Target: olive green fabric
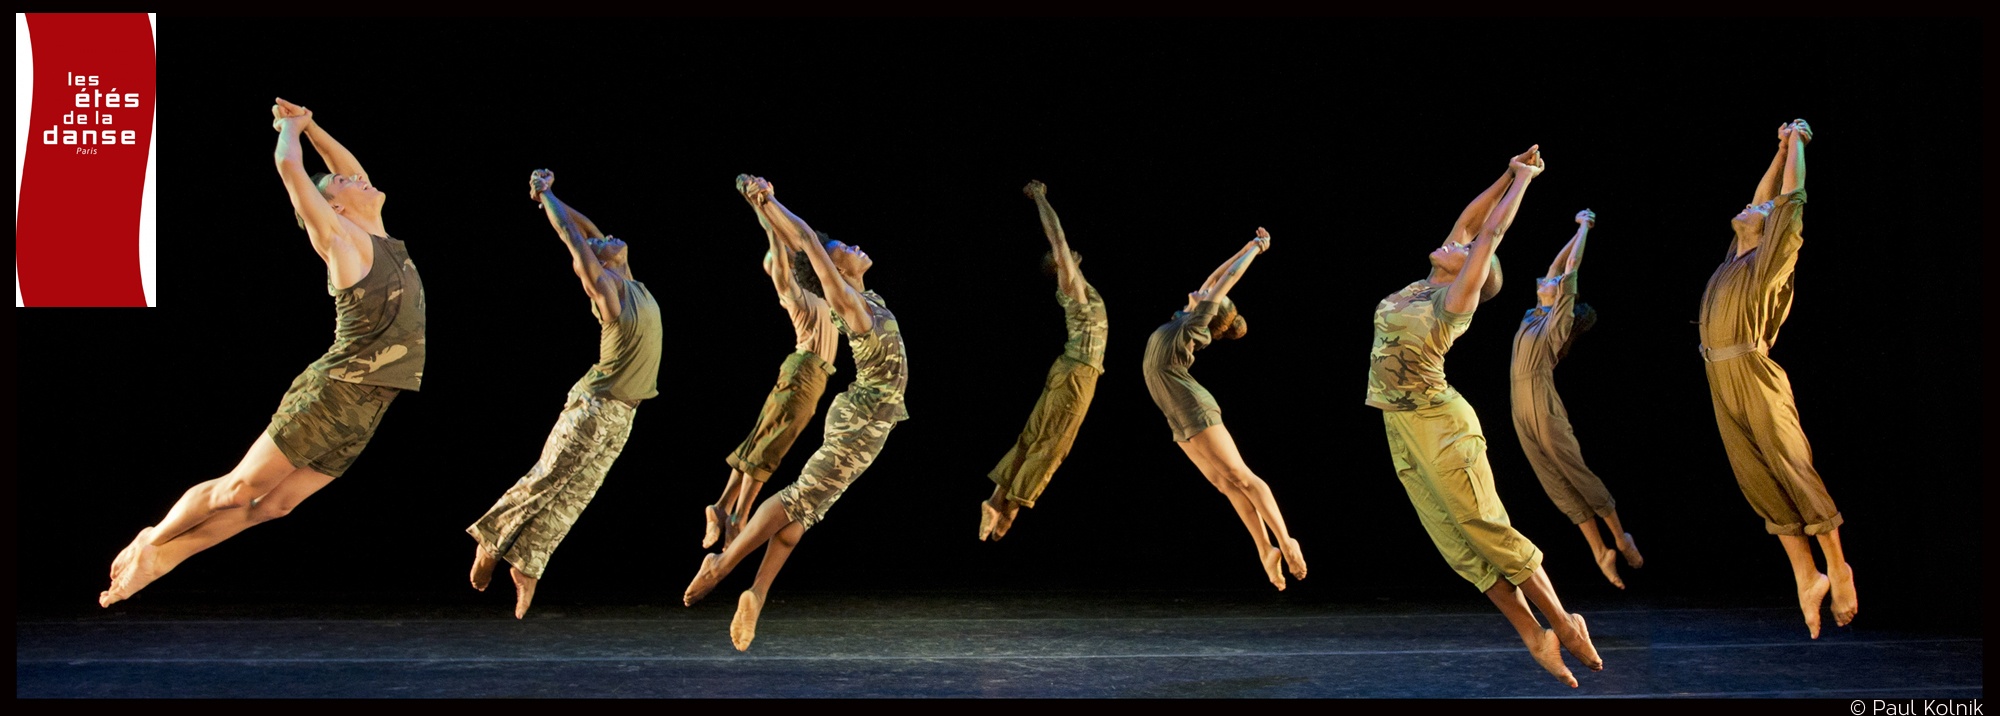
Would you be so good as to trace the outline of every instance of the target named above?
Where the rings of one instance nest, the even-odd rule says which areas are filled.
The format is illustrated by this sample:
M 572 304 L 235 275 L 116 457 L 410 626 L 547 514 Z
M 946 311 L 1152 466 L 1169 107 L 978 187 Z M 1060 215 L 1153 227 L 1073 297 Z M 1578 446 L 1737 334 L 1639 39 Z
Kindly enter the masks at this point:
M 332 380 L 314 366 L 295 377 L 267 428 L 268 435 L 294 468 L 310 468 L 331 477 L 339 477 L 350 467 L 369 442 L 388 406 L 401 391 L 393 388 Z
M 1177 311 L 1171 320 L 1157 328 L 1149 338 L 1144 357 L 1143 372 L 1146 385 L 1156 405 L 1166 417 L 1176 442 L 1186 442 L 1208 427 L 1222 424 L 1221 411 L 1213 396 L 1191 376 L 1189 370 L 1194 360 L 1194 352 L 1208 345 L 1212 339 L 1208 326 L 1221 310 L 1221 301 L 1210 300 L 1197 303 L 1193 311 Z
M 1790 310 L 1796 255 L 1802 244 L 1802 215 L 1807 193 L 1802 188 L 1771 201 L 1768 214 L 1759 219 L 1759 245 L 1738 257 L 1736 242 L 1707 285 L 1700 315 L 1700 332 L 1712 404 L 1724 446 L 1740 489 L 1772 535 L 1818 535 L 1839 527 L 1844 521 L 1812 463 L 1811 449 L 1802 428 L 1787 374 L 1767 354 Z
M 1457 398 L 1459 394 L 1445 381 L 1444 356 L 1455 340 L 1469 327 L 1473 313 L 1453 314 L 1444 305 L 1451 285 L 1435 285 L 1421 279 L 1384 298 L 1378 305 L 1374 315 L 1374 345 L 1372 350 L 1366 404 L 1383 410 L 1400 411 L 1443 405 Z
M 1543 554 L 1531 541 L 1512 527 L 1505 508 L 1498 497 L 1486 453 L 1486 442 L 1476 413 L 1461 397 L 1411 410 L 1386 410 L 1382 412 L 1394 467 L 1426 532 L 1452 569 L 1483 593 L 1502 578 L 1515 585 L 1527 580 L 1542 562 Z
M 808 460 L 797 479 L 774 495 L 785 509 L 789 518 L 808 530 L 819 522 L 850 486 L 877 459 L 889 433 L 908 416 L 902 401 L 907 382 L 907 363 L 899 325 L 881 297 L 872 291 L 861 293 L 870 314 L 872 329 L 859 335 L 836 315 L 836 326 L 848 336 L 850 352 L 855 361 L 855 376 L 848 388 L 834 397 L 825 419 L 822 444 Z
M 1103 359 L 1108 333 L 1108 318 L 1103 300 L 1095 288 L 1085 282 L 1087 303 L 1080 304 L 1063 291 L 1057 290 L 1057 301 L 1064 311 L 1067 337 L 1063 354 L 1078 362 L 1091 366 L 1101 372 L 1104 368 Z
M 309 368 L 323 373 L 331 380 L 407 390 L 419 390 L 425 362 L 426 306 L 422 282 L 402 240 L 371 235 L 373 257 L 368 274 L 355 284 L 345 288 L 333 288 L 329 275 L 328 292 L 335 299 L 336 325 L 334 344 Z
M 1510 368 L 1513 424 L 1525 454 L 1550 499 L 1574 524 L 1582 524 L 1597 516 L 1613 515 L 1617 504 L 1599 477 L 1586 465 L 1563 403 L 1553 384 L 1553 367 L 1564 355 L 1572 334 L 1576 301 L 1576 276 L 1573 272 L 1564 278 L 1557 299 L 1549 306 L 1528 310 L 1515 334 Z
M 600 320 L 600 359 L 577 384 L 592 394 L 617 400 L 634 401 L 658 396 L 657 377 L 660 364 L 663 332 L 659 305 L 642 282 L 625 279 L 619 296 L 620 310 L 616 321 L 604 321 L 593 301 L 591 311 Z
M 757 481 L 764 481 L 775 470 L 797 438 L 809 425 L 834 367 L 813 353 L 801 350 L 788 356 L 781 365 L 775 385 L 768 395 L 756 425 L 738 448 L 725 459 L 730 466 Z
M 1005 490 L 1009 500 L 1024 507 L 1032 507 L 1070 451 L 1093 397 L 1101 370 L 1066 354 L 1057 358 L 1046 376 L 1044 388 L 1016 442 L 987 476 Z

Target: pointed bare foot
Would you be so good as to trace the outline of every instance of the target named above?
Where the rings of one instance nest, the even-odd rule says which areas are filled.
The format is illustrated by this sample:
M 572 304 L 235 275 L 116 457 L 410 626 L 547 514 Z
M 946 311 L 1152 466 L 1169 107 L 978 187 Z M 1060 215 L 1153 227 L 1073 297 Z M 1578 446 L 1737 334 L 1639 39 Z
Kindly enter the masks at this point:
M 1833 601 L 1832 610 L 1836 625 L 1843 627 L 1849 624 L 1858 612 L 1858 595 L 1856 591 L 1851 567 L 1844 562 L 1837 567 L 1830 567 L 1831 590 Z
M 1627 532 L 1622 534 L 1618 546 L 1618 551 L 1622 553 L 1628 566 L 1635 568 L 1642 568 L 1644 564 L 1644 558 L 1638 550 L 1631 534 Z
M 755 636 L 757 623 L 761 610 L 762 602 L 753 591 L 745 590 L 739 597 L 739 607 L 730 624 L 730 638 L 736 649 L 746 652 Z
M 1798 591 L 1799 602 L 1811 639 L 1817 639 L 1821 625 L 1820 613 L 1823 602 L 1829 591 L 1830 583 L 1826 575 L 1815 572 L 1813 581 Z
M 1605 666 L 1591 640 L 1585 619 L 1581 614 L 1571 613 L 1569 617 L 1570 625 L 1570 638 L 1561 640 L 1562 632 L 1556 632 L 1563 648 L 1593 671 L 1601 671 Z
M 110 570 L 109 578 L 115 581 L 128 569 L 134 554 L 138 551 L 138 547 L 141 543 L 149 541 L 154 527 L 150 526 L 140 530 L 132 541 L 115 557 Z
M 981 501 L 981 515 L 978 534 L 979 540 L 986 541 L 990 539 L 995 527 L 999 522 L 1001 515 L 989 501 Z
M 518 619 L 524 619 L 533 599 L 538 582 L 538 578 L 528 576 L 516 567 L 510 567 L 510 571 L 516 590 L 516 601 L 515 614 Z
M 1301 580 L 1307 577 L 1307 566 L 1300 545 L 1296 539 L 1286 538 L 1282 547 L 1282 553 L 1285 560 L 1293 577 Z
M 1596 560 L 1605 577 L 1616 587 L 1622 590 L 1625 586 L 1617 571 L 1618 552 L 1610 549 L 1606 549 L 1598 553 Z
M 1530 647 L 1530 652 L 1534 659 L 1548 672 L 1570 687 L 1577 688 L 1578 683 L 1571 672 L 1563 662 L 1558 645 L 1558 639 L 1554 631 L 1545 629 L 1540 644 Z
M 1000 510 L 999 519 L 995 525 L 993 539 L 996 541 L 1004 537 L 1008 532 L 1019 513 L 1020 506 L 1010 501 Z
M 704 549 L 712 547 L 721 539 L 724 516 L 719 508 L 714 505 L 709 505 L 704 510 L 706 523 L 701 545 Z
M 99 602 L 101 607 L 106 607 L 129 598 L 166 573 L 158 564 L 158 548 L 145 539 L 135 541 L 136 548 L 125 570 L 111 584 L 110 588 L 100 593 Z M 142 534 L 150 536 L 150 528 Z
M 692 606 L 706 596 L 717 584 L 723 576 L 718 569 L 721 556 L 719 553 L 711 553 L 705 556 L 696 575 L 684 592 L 684 606 Z
M 1267 550 L 1262 559 L 1262 564 L 1269 580 L 1280 591 L 1284 591 L 1286 587 L 1286 581 L 1282 569 L 1283 556 L 1282 551 L 1274 547 Z
M 485 591 L 489 584 L 493 572 L 497 565 L 498 560 L 482 546 L 475 545 L 475 558 L 470 573 L 470 584 L 477 591 Z

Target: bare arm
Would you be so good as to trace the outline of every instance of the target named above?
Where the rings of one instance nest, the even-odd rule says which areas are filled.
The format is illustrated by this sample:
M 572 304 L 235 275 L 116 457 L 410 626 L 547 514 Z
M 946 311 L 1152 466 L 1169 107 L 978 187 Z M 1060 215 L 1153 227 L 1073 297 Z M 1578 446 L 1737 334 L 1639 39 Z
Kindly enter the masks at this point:
M 1088 299 L 1080 271 L 1072 257 L 1057 215 L 1046 198 L 1046 186 L 1039 181 L 1031 181 L 1023 190 L 1036 204 L 1039 218 L 1051 247 L 1056 266 L 1059 289 L 1077 303 L 1085 303 Z
M 617 295 L 601 263 L 577 224 L 570 218 L 573 212 L 550 191 L 541 191 L 540 202 L 546 215 L 571 255 L 573 270 L 582 283 L 587 294 L 598 309 L 600 320 L 608 322 L 618 319 L 620 306 L 618 301 L 612 299 Z
M 353 154 L 337 141 L 314 120 L 311 111 L 279 98 L 276 101 L 279 107 L 291 114 L 302 114 L 306 117 L 305 136 L 332 172 L 340 175 L 359 176 L 364 183 L 369 181 L 367 174 Z
M 1476 309 L 1482 288 L 1491 272 L 1491 264 L 1498 245 L 1511 225 L 1527 186 L 1542 169 L 1538 153 L 1531 151 L 1533 163 L 1515 162 L 1512 167 L 1515 178 L 1492 212 L 1488 216 L 1470 247 L 1466 261 L 1447 293 L 1446 310 L 1456 313 L 1466 313 Z
M 1805 148 L 1811 139 L 1810 129 L 1803 120 L 1795 120 L 1789 144 L 1785 156 L 1781 193 L 1789 194 L 1803 187 L 1806 173 Z
M 767 181 L 756 197 L 760 211 L 786 245 L 793 249 L 805 252 L 827 295 L 823 296 L 833 311 L 856 333 L 872 332 L 872 319 L 864 301 L 842 277 L 814 231 L 802 220 L 777 201 Z
M 1251 264 L 1256 256 L 1266 250 L 1270 241 L 1269 233 L 1260 226 L 1256 232 L 1258 238 L 1251 240 L 1228 262 L 1219 267 L 1216 274 L 1200 291 L 1199 300 L 1220 300 L 1226 297 L 1229 291 Z
M 341 221 L 304 169 L 299 136 L 310 119 L 302 116 L 284 117 L 276 122 L 279 136 L 274 153 L 274 160 L 291 202 L 305 226 L 314 249 L 323 259 L 331 263 L 335 258 L 329 253 L 344 243 Z
M 1511 183 L 1513 176 L 1512 169 L 1503 170 L 1503 175 L 1473 200 L 1463 211 L 1453 227 L 1451 235 L 1447 239 L 1447 243 L 1468 243 L 1491 212 L 1496 203 Z
M 1253 241 L 1247 244 L 1217 267 L 1204 281 L 1198 291 L 1206 293 L 1212 291 L 1218 283 L 1222 280 L 1229 269 L 1251 252 L 1257 242 Z
M 1787 157 L 1791 139 L 1791 128 L 1792 124 L 1788 122 L 1781 125 L 1778 131 L 1779 145 L 1766 171 L 1760 179 L 1753 197 L 1752 204 L 1759 204 L 1774 198 L 1778 192 L 1780 175 Z

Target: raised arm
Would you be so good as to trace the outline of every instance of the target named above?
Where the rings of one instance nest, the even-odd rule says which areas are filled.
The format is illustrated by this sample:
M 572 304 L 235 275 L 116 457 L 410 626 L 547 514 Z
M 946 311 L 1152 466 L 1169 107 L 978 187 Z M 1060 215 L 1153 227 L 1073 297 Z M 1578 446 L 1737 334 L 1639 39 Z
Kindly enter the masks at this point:
M 592 222 L 585 216 L 565 203 L 562 208 L 567 220 L 572 223 L 584 239 L 603 238 L 607 236 Z M 542 193 L 551 189 L 555 178 L 551 171 L 542 168 L 531 175 L 530 199 L 540 204 Z
M 856 333 L 872 332 L 872 319 L 863 299 L 846 281 L 833 264 L 818 236 L 809 226 L 775 199 L 775 191 L 768 181 L 758 178 L 752 180 L 753 189 L 749 193 L 768 223 L 787 247 L 805 252 L 826 294 L 824 297 L 832 310 Z
M 335 262 L 335 249 L 347 248 L 341 220 L 304 169 L 300 135 L 310 120 L 310 115 L 281 116 L 273 123 L 279 134 L 274 154 L 274 160 L 291 202 L 305 227 L 315 251 L 331 265 Z
M 1791 123 L 1790 141 L 1785 154 L 1781 193 L 1789 194 L 1803 187 L 1806 173 L 1805 148 L 1811 139 L 1811 131 L 1804 119 L 1798 119 Z
M 1446 242 L 1460 244 L 1469 243 L 1512 181 L 1513 173 L 1510 167 L 1491 185 L 1468 204 L 1456 221 Z M 1522 157 L 1529 156 L 1525 152 Z
M 277 97 L 277 106 L 290 114 L 302 114 L 306 117 L 305 136 L 333 173 L 348 176 L 357 176 L 364 182 L 369 182 L 368 175 L 354 155 L 317 124 L 309 110 Z
M 1772 199 L 1777 195 L 1780 184 L 1780 177 L 1789 152 L 1792 123 L 1788 122 L 1780 125 L 1778 132 L 1779 144 L 1767 169 L 1760 179 L 1753 197 L 1751 204 L 1759 204 Z
M 620 303 L 616 300 L 617 292 L 583 231 L 572 217 L 574 213 L 546 187 L 553 177 L 544 170 L 537 170 L 530 182 L 547 177 L 547 182 L 541 182 L 541 190 L 535 192 L 546 215 L 571 255 L 573 270 L 582 283 L 585 291 L 596 307 L 601 321 L 614 321 L 619 317 Z
M 1530 149 L 1528 162 L 1515 161 L 1509 165 L 1514 177 L 1512 182 L 1483 224 L 1469 249 L 1466 261 L 1447 293 L 1445 309 L 1455 313 L 1466 313 L 1475 309 L 1488 276 L 1492 273 L 1492 264 L 1498 245 L 1511 225 L 1527 187 L 1544 166 L 1537 149 Z
M 1268 250 L 1271 240 L 1270 235 L 1262 226 L 1256 230 L 1256 237 L 1249 242 L 1217 270 L 1198 292 L 1199 300 L 1220 300 L 1226 297 L 1229 291 L 1251 264 L 1256 256 Z
M 1586 209 L 1576 214 L 1575 221 L 1580 226 L 1578 230 L 1558 254 L 1550 266 L 1545 278 L 1552 279 L 1574 273 L 1580 265 L 1584 245 L 1588 232 L 1594 225 L 1595 217 L 1594 212 Z
M 1080 303 L 1087 302 L 1087 294 L 1079 268 L 1073 259 L 1057 215 L 1046 198 L 1046 187 L 1041 181 L 1031 181 L 1022 191 L 1035 202 L 1039 217 L 1056 263 L 1056 272 L 1060 290 L 1074 301 Z

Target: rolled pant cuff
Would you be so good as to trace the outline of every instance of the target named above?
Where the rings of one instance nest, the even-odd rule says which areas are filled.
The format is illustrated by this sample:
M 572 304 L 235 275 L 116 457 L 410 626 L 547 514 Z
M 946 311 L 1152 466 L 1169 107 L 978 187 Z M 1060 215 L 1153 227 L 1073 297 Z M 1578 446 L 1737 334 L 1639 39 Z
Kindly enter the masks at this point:
M 1543 561 L 1543 552 L 1537 547 L 1523 568 L 1505 576 L 1510 584 L 1517 585 L 1530 579 L 1541 566 Z
M 1841 526 L 1844 522 L 1843 516 L 1838 513 L 1822 521 L 1808 524 L 1795 523 L 1782 525 L 1767 521 L 1766 526 L 1767 532 L 1774 535 L 1787 536 L 1814 536 L 1831 532 Z

